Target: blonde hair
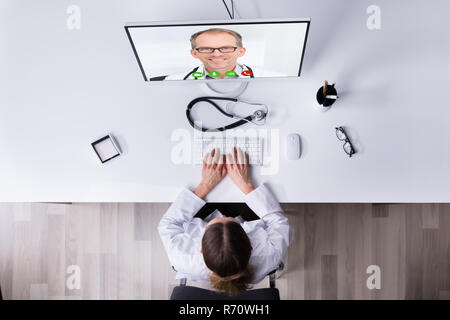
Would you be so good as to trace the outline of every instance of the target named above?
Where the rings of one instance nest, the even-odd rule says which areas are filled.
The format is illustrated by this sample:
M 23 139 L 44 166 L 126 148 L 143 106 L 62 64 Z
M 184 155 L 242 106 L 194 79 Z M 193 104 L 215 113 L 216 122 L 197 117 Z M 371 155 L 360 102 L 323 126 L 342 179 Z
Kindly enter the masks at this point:
M 222 277 L 215 273 L 212 273 L 210 277 L 211 287 L 218 291 L 224 292 L 229 295 L 236 295 L 241 293 L 245 291 L 251 287 L 249 284 L 251 276 L 251 272 L 247 269 L 239 273 L 230 276 Z

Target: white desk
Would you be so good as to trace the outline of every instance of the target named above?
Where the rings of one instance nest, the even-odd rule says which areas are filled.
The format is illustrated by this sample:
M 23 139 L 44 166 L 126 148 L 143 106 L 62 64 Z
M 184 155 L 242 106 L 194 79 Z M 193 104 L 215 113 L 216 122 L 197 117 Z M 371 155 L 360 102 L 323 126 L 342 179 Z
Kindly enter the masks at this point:
M 171 163 L 171 152 L 176 143 L 169 140 L 176 129 L 192 131 L 185 117 L 185 108 L 188 102 L 204 93 L 196 83 L 149 84 L 143 80 L 123 29 L 123 22 L 145 20 L 224 19 L 225 9 L 204 0 L 195 5 L 178 1 L 176 6 L 187 6 L 175 16 L 165 1 L 127 8 L 126 3 L 111 5 L 106 2 L 77 1 L 82 10 L 82 29 L 71 32 L 65 28 L 66 6 L 59 4 L 29 2 L 26 7 L 10 0 L 2 2 L 0 13 L 0 201 L 109 202 L 172 202 L 183 185 L 194 186 L 200 180 L 200 167 Z M 366 5 L 357 0 L 300 2 L 286 0 L 276 4 L 265 3 L 257 10 L 264 17 L 311 17 L 312 21 L 301 79 L 253 82 L 241 98 L 268 104 L 271 114 L 267 128 L 278 130 L 282 143 L 287 133 L 296 132 L 302 136 L 303 150 L 301 159 L 293 162 L 284 160 L 283 143 L 280 150 L 279 167 L 275 174 L 262 175 L 259 167 L 252 172 L 255 183 L 267 181 L 281 202 L 448 202 L 450 198 L 450 164 L 449 55 L 450 5 L 447 0 L 423 1 L 377 1 L 382 9 L 382 30 L 370 32 L 366 27 Z M 115 135 L 124 152 L 122 156 L 102 166 L 89 144 L 109 132 Z M 316 91 L 325 79 L 335 83 L 341 98 L 326 114 L 314 110 Z M 227 177 L 208 197 L 208 201 L 242 201 L 241 195 Z M 345 126 L 359 153 L 349 159 L 335 135 L 334 126 Z M 243 4 L 239 12 L 247 18 L 256 17 L 254 6 Z M 196 10 L 200 5 L 205 7 L 205 16 Z

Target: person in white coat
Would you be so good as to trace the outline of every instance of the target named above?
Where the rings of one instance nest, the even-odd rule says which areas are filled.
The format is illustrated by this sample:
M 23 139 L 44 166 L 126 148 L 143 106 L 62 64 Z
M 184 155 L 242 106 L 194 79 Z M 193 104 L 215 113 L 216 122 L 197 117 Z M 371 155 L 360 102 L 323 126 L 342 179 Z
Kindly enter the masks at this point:
M 243 292 L 252 284 L 258 283 L 270 272 L 277 269 L 280 263 L 284 263 L 286 252 L 292 240 L 292 231 L 278 201 L 265 184 L 255 187 L 250 180 L 248 173 L 248 156 L 239 149 L 233 149 L 232 155 L 220 155 L 216 149 L 206 156 L 203 163 L 201 183 L 192 191 L 184 188 L 162 218 L 158 226 L 159 233 L 171 264 L 177 272 L 176 279 L 186 278 L 193 281 L 210 282 L 214 289 L 231 294 L 237 294 Z M 245 221 L 241 215 L 234 217 L 226 217 L 218 209 L 203 219 L 195 215 L 206 205 L 204 198 L 227 174 L 243 193 L 246 206 L 250 212 L 250 217 L 253 213 L 256 218 Z
M 212 28 L 195 33 L 190 38 L 191 46 L 190 55 L 203 63 L 182 73 L 160 77 L 156 77 L 157 80 L 186 80 L 209 79 L 251 78 L 260 77 L 282 77 L 287 75 L 255 67 L 251 67 L 245 64 L 240 64 L 237 60 L 245 55 L 246 51 L 242 43 L 242 38 L 240 34 L 232 30 L 219 28 Z

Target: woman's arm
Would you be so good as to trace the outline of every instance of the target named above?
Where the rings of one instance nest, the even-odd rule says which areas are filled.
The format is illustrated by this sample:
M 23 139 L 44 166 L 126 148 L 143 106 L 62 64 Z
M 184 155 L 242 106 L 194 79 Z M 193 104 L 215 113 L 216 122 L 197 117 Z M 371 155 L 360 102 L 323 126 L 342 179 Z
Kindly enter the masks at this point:
M 288 223 L 288 219 L 284 216 L 283 211 L 278 201 L 264 183 L 253 191 L 245 196 L 245 201 L 250 208 L 263 220 L 267 234 L 267 240 L 265 244 L 263 244 L 265 247 L 264 251 L 267 256 L 270 256 L 275 268 L 280 262 L 284 260 L 288 247 L 292 240 L 292 230 Z
M 184 223 L 191 221 L 195 215 L 206 203 L 203 199 L 223 178 L 226 174 L 226 170 L 224 166 L 223 156 L 221 157 L 220 153 L 215 150 L 206 155 L 203 164 L 201 182 L 193 192 L 187 189 L 183 189 L 176 199 L 169 208 L 162 218 L 158 226 L 158 230 L 169 259 L 173 266 L 177 268 L 176 262 L 180 256 L 189 251 L 191 245 L 189 235 L 185 234 Z
M 245 195 L 245 201 L 250 208 L 263 220 L 267 234 L 267 241 L 263 245 L 265 250 L 263 250 L 266 262 L 276 268 L 281 261 L 283 261 L 289 245 L 292 240 L 292 233 L 287 219 L 284 215 L 279 203 L 275 197 L 264 184 L 255 189 L 249 177 L 248 170 L 248 156 L 242 150 L 234 148 L 232 155 L 227 155 L 226 164 L 228 174 L 232 180 L 240 189 Z
M 200 198 L 188 189 L 183 189 L 174 202 L 170 206 L 166 213 L 164 214 L 157 228 L 165 248 L 169 256 L 169 260 L 173 248 L 179 246 L 178 242 L 182 240 L 181 236 L 184 234 L 184 229 L 183 224 L 192 220 L 194 216 L 206 203 L 203 199 Z

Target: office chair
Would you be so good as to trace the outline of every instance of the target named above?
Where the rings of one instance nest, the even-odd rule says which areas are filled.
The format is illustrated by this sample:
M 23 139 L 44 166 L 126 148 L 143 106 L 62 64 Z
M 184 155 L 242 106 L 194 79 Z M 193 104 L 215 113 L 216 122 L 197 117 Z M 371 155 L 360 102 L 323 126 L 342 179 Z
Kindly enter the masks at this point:
M 180 279 L 180 285 L 174 288 L 171 295 L 170 300 L 280 300 L 279 290 L 275 287 L 276 271 L 284 268 L 283 263 L 280 263 L 279 267 L 268 274 L 269 276 L 269 288 L 256 289 L 248 290 L 238 295 L 231 296 L 227 294 L 196 287 L 186 285 L 187 278 Z M 171 267 L 175 270 L 175 268 Z

